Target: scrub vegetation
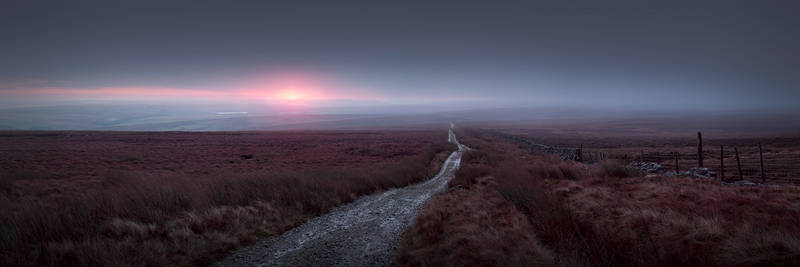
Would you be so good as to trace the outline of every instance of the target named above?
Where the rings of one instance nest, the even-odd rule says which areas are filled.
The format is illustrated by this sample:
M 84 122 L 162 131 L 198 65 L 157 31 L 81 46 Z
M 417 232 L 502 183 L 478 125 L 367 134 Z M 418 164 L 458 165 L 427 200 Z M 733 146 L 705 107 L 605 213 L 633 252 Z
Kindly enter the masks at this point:
M 510 142 L 480 130 L 465 129 L 459 132 L 461 142 L 475 149 L 465 153 L 461 168 L 449 185 L 451 189 L 430 201 L 416 223 L 406 234 L 398 261 L 400 265 L 413 266 L 437 265 L 442 258 L 454 259 L 455 265 L 489 264 L 506 266 L 527 265 L 650 266 L 794 266 L 800 264 L 800 191 L 795 185 L 749 186 L 729 186 L 713 180 L 699 180 L 691 178 L 654 176 L 627 170 L 623 162 L 613 160 L 587 165 L 525 150 Z M 487 253 L 469 253 L 461 249 L 466 245 L 473 251 L 483 251 Z M 520 216 L 526 218 L 526 225 L 514 220 Z M 474 208 L 459 208 L 467 204 Z
M 363 195 L 410 184 L 432 176 L 454 147 L 447 143 L 446 131 L 352 132 L 134 133 L 106 132 L 6 132 L 0 138 L 0 208 L 0 266 L 124 266 L 207 265 L 223 257 L 232 250 L 285 231 L 340 204 L 352 201 Z

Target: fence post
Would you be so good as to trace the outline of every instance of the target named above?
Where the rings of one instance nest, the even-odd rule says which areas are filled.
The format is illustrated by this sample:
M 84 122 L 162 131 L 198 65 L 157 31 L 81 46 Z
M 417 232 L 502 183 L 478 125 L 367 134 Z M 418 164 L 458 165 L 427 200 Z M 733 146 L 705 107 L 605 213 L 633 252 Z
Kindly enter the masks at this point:
M 720 145 L 720 181 L 724 181 L 725 180 L 724 173 L 724 146 L 722 145 Z
M 584 145 L 580 144 L 580 147 L 578 151 L 578 161 L 581 161 L 582 163 L 583 159 L 582 154 L 583 146 Z
M 698 136 L 698 141 L 697 148 L 698 152 L 697 153 L 698 163 L 698 167 L 703 167 L 703 160 L 702 141 L 702 136 L 700 131 L 699 130 L 697 134 Z
M 737 163 L 737 167 L 739 176 L 740 180 L 743 180 L 743 176 L 741 168 L 739 153 L 737 147 L 734 147 L 735 155 Z
M 674 152 L 675 158 L 675 164 L 676 176 L 679 172 L 679 161 L 678 163 L 679 156 L 679 152 Z
M 764 162 L 763 155 L 762 146 L 759 142 L 759 146 L 760 164 L 760 169 L 762 181 L 762 183 L 765 183 L 766 181 L 764 166 Z
M 640 150 L 640 161 L 643 162 L 644 162 L 644 154 L 643 150 Z

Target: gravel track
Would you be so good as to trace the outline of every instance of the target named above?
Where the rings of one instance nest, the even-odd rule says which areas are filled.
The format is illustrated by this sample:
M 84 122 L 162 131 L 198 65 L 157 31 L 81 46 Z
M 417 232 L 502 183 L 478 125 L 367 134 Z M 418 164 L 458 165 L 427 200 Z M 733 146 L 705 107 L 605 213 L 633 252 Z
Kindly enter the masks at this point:
M 363 197 L 351 203 L 334 208 L 329 213 L 313 219 L 279 236 L 273 237 L 237 251 L 222 261 L 214 265 L 219 266 L 394 266 L 394 256 L 399 248 L 403 233 L 414 221 L 425 203 L 435 193 L 444 190 L 460 164 L 461 156 L 468 148 L 458 143 L 451 128 L 449 132 L 449 141 L 458 145 L 458 151 L 453 152 L 447 159 L 438 174 L 424 182 Z

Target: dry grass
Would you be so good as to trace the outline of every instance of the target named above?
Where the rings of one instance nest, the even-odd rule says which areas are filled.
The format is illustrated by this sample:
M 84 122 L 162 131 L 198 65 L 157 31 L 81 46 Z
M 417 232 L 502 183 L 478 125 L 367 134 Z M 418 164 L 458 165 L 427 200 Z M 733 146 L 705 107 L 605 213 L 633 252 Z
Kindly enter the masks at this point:
M 470 189 L 458 188 L 436 196 L 429 202 L 413 227 L 406 232 L 403 242 L 403 246 L 398 256 L 397 263 L 401 266 L 526 266 L 535 265 L 544 266 L 553 264 L 551 252 L 540 245 L 528 220 L 494 190 L 494 181 L 489 177 L 481 177 Z
M 546 186 L 551 193 L 567 203 L 576 220 L 593 235 L 601 237 L 599 241 L 606 244 L 602 251 L 617 247 L 609 252 L 617 254 L 620 259 L 615 262 L 627 265 L 721 265 L 725 266 L 780 265 L 800 265 L 800 201 L 800 190 L 792 186 L 759 188 L 721 186 L 715 182 L 668 177 L 607 179 L 586 179 L 578 181 L 552 181 Z M 623 256 L 631 261 L 622 261 Z
M 481 150 L 465 154 L 463 166 L 450 186 L 487 189 L 480 185 L 481 177 L 492 176 L 496 184 L 493 188 L 519 211 L 527 217 L 533 233 L 545 247 L 553 251 L 555 265 L 624 266 L 793 266 L 800 265 L 800 190 L 794 186 L 754 187 L 729 187 L 716 182 L 684 178 L 646 177 L 626 169 L 620 162 L 606 161 L 586 167 L 582 164 L 562 161 L 552 156 L 529 154 L 511 143 L 496 139 L 477 130 L 465 130 L 460 133 L 462 142 Z M 438 257 L 449 257 L 461 244 L 435 244 L 446 247 L 437 249 Z M 450 202 L 458 203 L 474 197 L 492 195 L 472 193 Z M 413 232 L 409 235 L 437 236 L 433 233 Z M 443 210 L 430 205 L 427 209 Z M 437 227 L 430 227 L 428 231 L 437 231 Z M 406 236 L 406 240 L 422 238 Z M 460 195 L 448 193 L 453 198 Z M 495 255 L 500 259 L 506 255 Z
M 637 127 L 630 129 L 594 129 L 590 131 L 566 128 L 562 126 L 548 129 L 502 129 L 498 131 L 540 143 L 560 147 L 583 147 L 585 161 L 593 162 L 598 159 L 601 153 L 608 158 L 627 162 L 640 160 L 643 153 L 645 161 L 658 163 L 671 170 L 675 169 L 675 152 L 678 156 L 678 167 L 683 171 L 697 166 L 697 139 L 696 130 L 685 130 L 671 134 L 665 134 L 651 131 L 639 132 Z M 739 180 L 734 151 L 734 146 L 739 150 L 743 179 L 761 181 L 759 145 L 762 144 L 766 179 L 770 183 L 800 183 L 800 138 L 797 133 L 769 134 L 756 135 L 738 132 L 726 132 L 712 131 L 703 133 L 703 146 L 704 166 L 719 174 L 720 168 L 720 146 L 724 146 L 723 156 L 725 168 L 726 179 Z
M 431 134 L 432 141 L 424 140 L 425 147 L 414 154 L 398 153 L 390 151 L 392 155 L 377 155 L 386 162 L 373 162 L 378 168 L 356 164 L 294 170 L 274 168 L 268 172 L 245 172 L 225 169 L 209 174 L 172 172 L 166 173 L 147 170 L 139 171 L 122 170 L 106 172 L 99 180 L 78 177 L 40 180 L 18 176 L 12 172 L 3 172 L 0 180 L 9 181 L 10 192 L 0 194 L 0 206 L 4 211 L 0 216 L 0 266 L 130 266 L 207 265 L 223 257 L 231 250 L 284 231 L 339 204 L 351 201 L 363 195 L 419 181 L 436 172 L 452 146 L 446 143 L 446 135 Z M 322 148 L 329 153 L 324 157 L 335 157 L 330 148 Z M 339 138 L 349 138 L 346 134 L 338 133 Z M 118 163 L 130 166 L 131 160 Z M 358 140 L 348 140 L 349 144 L 357 144 Z M 151 161 L 157 157 L 147 156 Z

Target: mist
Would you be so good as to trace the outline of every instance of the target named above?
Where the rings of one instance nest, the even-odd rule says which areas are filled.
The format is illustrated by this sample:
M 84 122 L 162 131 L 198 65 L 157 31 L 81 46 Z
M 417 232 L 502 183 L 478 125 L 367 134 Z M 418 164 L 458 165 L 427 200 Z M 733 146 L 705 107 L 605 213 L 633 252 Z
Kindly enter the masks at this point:
M 581 116 L 585 119 L 697 114 L 780 116 L 789 120 L 797 117 L 800 80 L 795 72 L 800 66 L 800 34 L 797 2 L 789 1 L 673 1 L 662 3 L 631 1 L 550 3 L 533 1 L 513 1 L 499 4 L 465 1 L 378 3 L 372 1 L 320 2 L 312 1 L 227 3 L 212 1 L 138 1 L 134 3 L 36 1 L 4 1 L 0 6 L 0 59 L 0 129 L 99 130 L 236 130 L 267 129 L 290 124 L 314 128 L 313 122 L 429 114 L 461 114 L 463 120 L 530 120 L 547 113 L 553 119 Z M 487 119 L 478 109 L 494 115 Z

